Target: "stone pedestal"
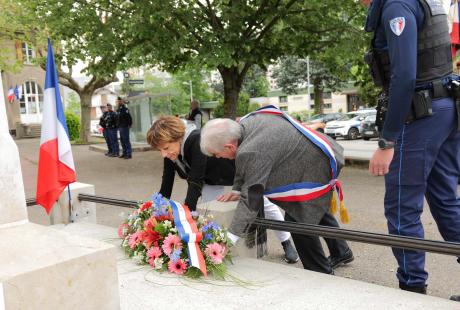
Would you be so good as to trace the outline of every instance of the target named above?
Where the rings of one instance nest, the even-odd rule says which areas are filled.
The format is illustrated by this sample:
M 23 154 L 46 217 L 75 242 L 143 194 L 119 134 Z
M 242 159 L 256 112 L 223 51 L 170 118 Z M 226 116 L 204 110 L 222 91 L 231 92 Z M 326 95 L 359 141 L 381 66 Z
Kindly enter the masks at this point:
M 21 225 L 0 229 L 0 281 L 3 287 L 4 303 L 5 309 L 11 310 L 62 309 L 119 309 L 119 302 L 117 269 L 115 256 L 116 252 L 113 246 L 102 242 L 67 233 L 39 225 L 28 223 Z
M 220 225 L 226 228 L 230 226 L 235 211 L 237 206 L 237 202 L 228 202 L 210 201 L 210 202 L 199 204 L 197 207 L 197 211 L 201 214 L 210 214 L 214 217 L 214 221 Z M 246 257 L 257 258 L 256 247 L 250 248 L 247 247 L 244 239 L 239 239 L 236 245 L 232 249 L 232 255 L 242 257 Z
M 62 223 L 69 224 L 69 214 L 72 222 L 87 222 L 96 223 L 96 205 L 94 202 L 82 201 L 78 201 L 78 194 L 82 193 L 83 194 L 95 195 L 95 189 L 94 185 L 77 182 L 70 184 L 70 189 L 72 204 L 72 212 L 69 211 L 69 197 L 68 188 L 65 189 L 60 196 L 58 202 L 54 206 L 51 213 L 51 225 Z

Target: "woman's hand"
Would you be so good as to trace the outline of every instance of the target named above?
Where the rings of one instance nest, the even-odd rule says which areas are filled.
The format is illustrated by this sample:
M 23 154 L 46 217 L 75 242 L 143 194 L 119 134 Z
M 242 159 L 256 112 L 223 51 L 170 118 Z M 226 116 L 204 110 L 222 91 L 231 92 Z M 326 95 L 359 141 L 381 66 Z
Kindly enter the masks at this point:
M 238 193 L 232 192 L 230 193 L 229 193 L 222 195 L 217 198 L 217 201 L 224 202 L 232 201 L 236 201 L 240 199 L 240 194 Z

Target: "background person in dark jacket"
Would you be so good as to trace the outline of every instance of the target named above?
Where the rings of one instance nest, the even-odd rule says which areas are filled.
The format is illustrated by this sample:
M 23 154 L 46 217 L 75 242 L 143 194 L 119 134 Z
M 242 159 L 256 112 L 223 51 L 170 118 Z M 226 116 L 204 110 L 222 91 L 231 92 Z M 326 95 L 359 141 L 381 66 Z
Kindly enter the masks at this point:
M 103 136 L 107 144 L 108 152 L 104 154 L 107 156 L 112 153 L 112 148 L 111 141 L 109 138 L 109 136 L 107 128 L 107 123 L 108 113 L 107 106 L 103 105 L 105 106 L 100 106 L 102 113 L 99 124 L 102 127 L 103 131 L 102 129 Z
M 202 127 L 202 113 L 200 109 L 199 108 L 199 103 L 197 100 L 193 100 L 192 102 L 191 100 L 190 109 L 191 109 L 187 117 L 187 120 L 192 123 L 195 124 L 196 128 L 199 129 Z
M 117 102 L 118 106 L 117 113 L 118 114 L 120 138 L 122 147 L 122 153 L 119 158 L 130 159 L 132 156 L 132 152 L 129 133 L 130 128 L 132 125 L 132 118 L 126 105 L 124 101 L 121 97 L 118 97 Z
M 201 152 L 200 145 L 200 130 L 196 130 L 195 126 L 191 125 L 186 128 L 184 124 L 179 118 L 172 116 L 165 116 L 157 120 L 152 126 L 147 134 L 147 142 L 154 148 L 159 150 L 164 158 L 164 166 L 162 183 L 160 193 L 165 197 L 170 198 L 173 187 L 175 174 L 176 170 L 180 177 L 187 180 L 188 188 L 185 203 L 192 211 L 196 210 L 196 205 L 199 197 L 202 196 L 203 202 L 214 200 L 223 193 L 223 186 L 231 186 L 233 183 L 235 171 L 234 161 L 226 159 L 220 159 L 206 156 Z M 298 255 L 290 241 L 290 234 L 287 232 L 280 232 L 276 232 L 277 237 L 280 241 L 285 252 L 285 260 L 289 263 L 294 263 L 299 260 Z M 278 207 L 266 200 L 265 211 L 267 218 L 279 220 L 283 221 L 283 217 Z
M 116 112 L 114 112 L 111 104 L 107 104 L 108 111 L 107 113 L 106 122 L 106 126 L 108 138 L 111 146 L 111 152 L 109 152 L 108 156 L 113 157 L 118 157 L 119 153 L 118 136 L 118 116 Z

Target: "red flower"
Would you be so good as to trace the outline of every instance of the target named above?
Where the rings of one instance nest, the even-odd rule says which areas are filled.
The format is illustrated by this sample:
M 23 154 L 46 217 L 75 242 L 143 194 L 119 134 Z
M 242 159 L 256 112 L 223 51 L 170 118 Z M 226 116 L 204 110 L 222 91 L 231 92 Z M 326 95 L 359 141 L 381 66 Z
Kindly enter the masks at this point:
M 148 201 L 143 204 L 141 206 L 139 211 L 142 212 L 151 207 L 153 203 L 151 202 L 153 201 Z
M 144 243 L 147 248 L 150 248 L 152 245 L 153 244 L 157 243 L 161 238 L 160 234 L 156 231 L 151 230 L 149 231 L 144 231 L 143 234 L 142 238 Z

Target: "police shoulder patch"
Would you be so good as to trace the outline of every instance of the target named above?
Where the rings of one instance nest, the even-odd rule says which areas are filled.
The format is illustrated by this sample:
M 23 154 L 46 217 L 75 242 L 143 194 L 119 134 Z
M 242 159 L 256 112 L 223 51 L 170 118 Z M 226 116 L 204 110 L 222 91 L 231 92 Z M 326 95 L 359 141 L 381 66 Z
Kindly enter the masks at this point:
M 398 17 L 394 18 L 389 21 L 391 30 L 395 35 L 400 36 L 404 30 L 405 26 L 405 18 L 403 17 Z

